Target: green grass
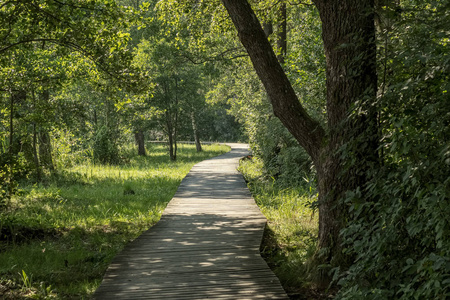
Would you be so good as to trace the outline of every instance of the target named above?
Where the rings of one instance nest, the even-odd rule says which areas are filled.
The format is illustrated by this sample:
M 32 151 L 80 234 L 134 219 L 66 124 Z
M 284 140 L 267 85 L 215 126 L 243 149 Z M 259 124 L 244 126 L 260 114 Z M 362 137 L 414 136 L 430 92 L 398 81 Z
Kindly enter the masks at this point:
M 282 183 L 272 179 L 264 178 L 262 172 L 262 162 L 255 157 L 251 160 L 241 161 L 239 170 L 244 174 L 257 205 L 268 220 L 261 249 L 261 253 L 280 280 L 284 288 L 295 299 L 315 299 L 313 282 L 314 278 L 309 277 L 315 272 L 311 272 L 313 258 L 317 248 L 318 230 L 318 215 L 311 207 L 311 203 L 316 200 L 316 191 L 306 182 L 300 183 L 296 186 L 282 189 Z
M 194 145 L 179 145 L 177 162 L 171 162 L 163 145 L 148 145 L 148 157 L 137 157 L 128 152 L 126 164 L 114 166 L 93 165 L 89 163 L 72 167 L 48 178 L 39 184 L 22 183 L 18 194 L 13 198 L 9 211 L 0 216 L 0 292 L 5 298 L 70 299 L 87 299 L 99 285 L 103 274 L 113 257 L 129 242 L 158 221 L 162 212 L 175 193 L 180 182 L 196 162 L 224 153 L 230 148 L 225 146 L 213 145 L 205 145 L 202 153 L 196 153 Z

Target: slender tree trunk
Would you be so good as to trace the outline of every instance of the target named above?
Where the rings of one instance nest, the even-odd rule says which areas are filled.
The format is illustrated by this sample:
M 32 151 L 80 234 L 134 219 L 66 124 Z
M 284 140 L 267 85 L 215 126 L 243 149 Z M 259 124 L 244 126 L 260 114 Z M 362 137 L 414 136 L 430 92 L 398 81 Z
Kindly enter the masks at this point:
M 176 160 L 177 154 L 177 144 L 178 124 L 179 109 L 178 86 L 178 79 L 175 75 L 175 97 L 174 116 L 174 135 L 173 139 L 174 141 L 174 160 Z
M 7 176 L 8 184 L 8 193 L 6 206 L 8 206 L 12 196 L 13 192 L 13 183 L 14 171 L 13 142 L 14 128 L 13 124 L 14 106 L 14 102 L 16 95 L 13 94 L 13 92 L 10 92 L 10 110 L 9 131 L 9 140 L 8 155 L 9 153 L 8 162 L 8 172 Z
M 96 108 L 94 108 L 93 113 L 93 118 L 94 124 L 96 127 L 98 123 L 97 112 Z
M 173 128 L 170 114 L 167 109 L 166 112 L 166 125 L 168 137 L 169 154 L 170 158 L 172 161 L 176 160 L 176 156 L 174 154 L 174 147 L 173 132 Z
M 138 147 L 138 155 L 142 156 L 146 156 L 145 143 L 145 139 L 143 131 L 141 129 L 136 132 L 135 133 L 135 140 Z
M 40 165 L 37 148 L 37 136 L 36 123 L 34 120 L 33 125 L 33 142 L 32 146 L 33 150 L 33 158 L 35 166 L 36 172 L 36 180 L 39 181 L 41 180 L 41 170 Z M 36 98 L 35 93 L 33 88 L 32 92 L 33 106 L 34 110 L 36 110 Z
M 25 100 L 26 98 L 26 91 L 14 91 L 10 90 L 10 99 L 9 108 L 10 112 L 9 121 L 9 139 L 8 154 L 7 171 L 6 178 L 8 189 L 5 206 L 8 206 L 11 200 L 11 198 L 14 192 L 14 170 L 16 161 L 15 158 L 16 152 L 13 146 L 14 140 L 14 124 L 15 104 Z M 16 151 L 19 152 L 20 150 Z
M 39 157 L 41 165 L 51 171 L 54 171 L 54 166 L 52 157 L 52 153 L 51 140 L 50 135 L 47 129 L 43 128 L 41 128 L 39 134 Z M 43 100 L 46 103 L 50 102 L 49 101 L 49 97 L 50 95 L 48 90 L 45 90 L 42 95 Z
M 197 152 L 201 152 L 202 151 L 202 147 L 200 142 L 198 129 L 196 119 L 195 112 L 193 111 L 192 110 L 191 115 L 192 125 L 194 137 L 195 144 L 196 146 L 196 150 Z
M 376 93 L 377 78 L 376 73 L 376 63 L 375 32 L 373 12 L 373 0 L 315 0 L 323 25 L 323 36 L 325 53 L 327 60 L 327 114 L 329 130 L 325 131 L 319 124 L 308 115 L 298 99 L 256 17 L 247 1 L 239 0 L 222 0 L 238 32 L 239 38 L 249 54 L 255 69 L 264 86 L 273 106 L 274 113 L 312 158 L 318 173 L 319 207 L 319 245 L 325 255 L 320 258 L 322 263 L 334 265 L 346 265 L 341 250 L 340 230 L 345 224 L 345 207 L 340 200 L 346 191 L 365 185 L 367 170 L 376 166 L 378 160 L 376 155 L 377 143 L 376 116 L 373 105 Z M 342 153 L 338 152 L 345 143 L 348 147 L 347 158 L 342 159 Z M 359 114 L 352 114 L 352 109 L 358 109 Z M 324 273 L 324 282 L 328 279 Z M 351 160 L 357 163 L 350 164 Z
M 177 158 L 177 149 L 178 151 L 177 142 L 177 138 L 176 131 L 175 129 L 174 139 L 173 137 L 174 145 L 174 151 L 173 160 L 176 160 Z
M 41 180 L 41 171 L 39 159 L 37 151 L 37 136 L 36 125 L 37 124 L 33 123 L 33 155 L 36 172 L 36 180 L 39 181 Z
M 45 129 L 41 128 L 41 129 L 39 133 L 39 156 L 41 164 L 41 166 L 43 166 L 49 170 L 54 172 L 54 167 L 53 163 L 52 154 L 51 140 L 49 132 Z

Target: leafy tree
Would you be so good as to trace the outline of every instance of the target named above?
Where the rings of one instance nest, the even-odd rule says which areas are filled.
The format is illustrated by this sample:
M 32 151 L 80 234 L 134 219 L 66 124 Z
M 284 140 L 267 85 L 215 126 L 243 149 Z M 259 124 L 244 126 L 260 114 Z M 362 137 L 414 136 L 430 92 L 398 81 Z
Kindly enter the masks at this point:
M 1 91 L 9 97 L 9 103 L 2 106 L 2 112 L 9 121 L 9 139 L 3 139 L 9 143 L 8 150 L 1 153 L 3 169 L 7 169 L 5 175 L 10 183 L 9 196 L 11 196 L 14 175 L 14 170 L 18 156 L 24 148 L 14 151 L 15 130 L 14 121 L 17 121 L 17 125 L 32 124 L 32 130 L 20 129 L 27 133 L 15 139 L 21 144 L 32 144 L 32 150 L 24 153 L 26 158 L 31 156 L 26 153 L 32 153 L 33 158 L 27 159 L 34 161 L 37 177 L 40 178 L 40 166 L 45 165 L 49 170 L 53 169 L 49 131 L 52 116 L 46 108 L 50 107 L 51 93 L 61 84 L 72 76 L 74 57 L 79 61 L 87 59 L 95 63 L 96 67 L 116 80 L 133 84 L 135 79 L 128 66 L 132 55 L 126 48 L 128 36 L 123 30 L 130 24 L 131 13 L 118 6 L 114 1 L 78 1 L 34 0 L 32 1 L 7 1 L 0 4 L 0 79 L 3 87 Z M 33 135 L 32 142 L 27 142 L 29 134 Z
M 323 128 L 319 122 L 311 117 L 300 103 L 290 82 L 282 68 L 272 47 L 268 41 L 261 26 L 250 5 L 243 1 L 224 0 L 223 2 L 237 30 L 241 41 L 249 54 L 256 71 L 265 87 L 276 115 L 305 149 L 311 157 L 317 170 L 319 195 L 319 244 L 323 251 L 323 258 L 325 263 L 342 263 L 340 231 L 344 224 L 345 209 L 339 201 L 346 191 L 364 185 L 367 179 L 367 171 L 378 164 L 377 150 L 376 115 L 371 105 L 376 94 L 377 82 L 375 56 L 375 29 L 373 21 L 373 8 L 369 1 L 314 1 L 321 16 L 325 54 L 327 58 L 327 130 Z M 349 159 L 343 160 L 338 152 L 343 144 L 359 139 L 361 145 L 353 150 L 351 155 L 355 163 L 350 167 L 348 163 Z M 350 114 L 357 106 L 359 111 L 358 115 Z

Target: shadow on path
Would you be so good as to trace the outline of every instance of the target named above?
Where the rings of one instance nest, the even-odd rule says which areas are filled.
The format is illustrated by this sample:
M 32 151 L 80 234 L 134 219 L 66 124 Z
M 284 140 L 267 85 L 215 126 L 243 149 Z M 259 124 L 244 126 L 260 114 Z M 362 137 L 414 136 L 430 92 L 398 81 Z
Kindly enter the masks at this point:
M 251 196 L 242 177 L 236 170 L 240 158 L 249 153 L 245 144 L 230 144 L 232 150 L 226 154 L 207 160 L 195 165 L 183 181 L 174 197 L 166 208 L 160 221 L 130 244 L 113 260 L 105 275 L 102 283 L 94 295 L 94 299 L 288 299 L 279 282 L 260 255 L 259 249 L 266 220 L 259 210 Z

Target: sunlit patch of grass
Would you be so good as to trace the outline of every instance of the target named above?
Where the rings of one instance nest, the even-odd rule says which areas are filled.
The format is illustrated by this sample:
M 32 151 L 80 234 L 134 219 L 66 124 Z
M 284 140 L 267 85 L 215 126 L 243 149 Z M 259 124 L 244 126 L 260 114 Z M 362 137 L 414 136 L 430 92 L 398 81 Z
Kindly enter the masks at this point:
M 139 157 L 129 150 L 126 164 L 105 166 L 88 163 L 62 171 L 40 184 L 22 184 L 19 192 L 13 200 L 9 212 L 0 216 L 0 282 L 9 282 L 13 284 L 4 285 L 5 293 L 16 297 L 30 295 L 39 298 L 79 299 L 89 297 L 101 281 L 102 276 L 113 257 L 129 242 L 158 221 L 162 212 L 175 193 L 180 182 L 196 162 L 221 154 L 229 150 L 227 146 L 213 145 L 205 145 L 202 153 L 196 153 L 194 145 L 179 145 L 177 162 L 170 161 L 165 146 L 151 144 L 148 148 L 149 156 Z M 23 290 L 19 283 L 24 271 L 30 279 L 32 287 Z
M 253 196 L 261 211 L 268 220 L 263 242 L 261 246 L 261 253 L 279 278 L 288 293 L 294 294 L 308 287 L 312 281 L 309 277 L 312 259 L 316 251 L 318 235 L 318 215 L 311 207 L 311 203 L 316 200 L 316 194 L 313 188 L 305 182 L 289 188 L 280 188 L 279 183 L 271 178 L 267 179 L 262 176 L 262 162 L 256 158 L 250 160 L 242 160 L 239 169 L 246 179 Z

